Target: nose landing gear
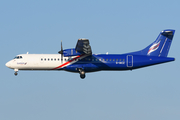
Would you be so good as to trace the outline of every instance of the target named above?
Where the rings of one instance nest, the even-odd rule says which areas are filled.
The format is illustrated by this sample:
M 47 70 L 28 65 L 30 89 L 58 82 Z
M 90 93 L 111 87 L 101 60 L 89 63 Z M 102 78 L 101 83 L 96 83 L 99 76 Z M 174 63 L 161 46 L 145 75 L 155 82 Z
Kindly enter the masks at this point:
M 16 77 L 18 74 L 18 69 L 14 69 L 15 73 L 14 74 Z
M 16 72 L 13 74 L 16 76 L 19 74 Z

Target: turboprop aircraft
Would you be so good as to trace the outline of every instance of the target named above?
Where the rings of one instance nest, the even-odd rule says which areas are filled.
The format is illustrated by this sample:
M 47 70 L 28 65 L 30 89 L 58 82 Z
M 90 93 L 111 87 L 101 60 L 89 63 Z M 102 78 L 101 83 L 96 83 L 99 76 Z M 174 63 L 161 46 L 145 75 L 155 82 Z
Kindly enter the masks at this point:
M 14 69 L 15 73 L 13 74 L 17 75 L 18 70 L 64 70 L 66 71 L 79 73 L 81 78 L 84 79 L 85 77 L 85 73 L 106 70 L 113 71 L 131 70 L 149 66 L 163 63 L 173 61 L 176 59 L 174 58 L 167 57 L 170 47 L 175 31 L 175 30 L 168 29 L 161 32 L 155 41 L 145 48 L 139 51 L 123 54 L 92 54 L 92 52 L 90 44 L 88 39 L 78 39 L 77 43 L 75 47 L 75 48 L 63 50 L 62 44 L 62 40 L 61 43 L 61 49 L 58 53 L 60 54 L 22 54 L 18 55 L 13 59 L 10 61 L 6 63 L 6 66 L 12 69 Z

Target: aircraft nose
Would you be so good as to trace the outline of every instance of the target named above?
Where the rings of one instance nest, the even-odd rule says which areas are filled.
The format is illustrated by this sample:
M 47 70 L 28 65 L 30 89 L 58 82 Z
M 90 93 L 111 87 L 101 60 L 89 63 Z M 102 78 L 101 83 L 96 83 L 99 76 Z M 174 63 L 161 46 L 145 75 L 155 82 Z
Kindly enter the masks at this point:
M 10 67 L 10 62 L 8 62 L 5 64 L 9 69 Z

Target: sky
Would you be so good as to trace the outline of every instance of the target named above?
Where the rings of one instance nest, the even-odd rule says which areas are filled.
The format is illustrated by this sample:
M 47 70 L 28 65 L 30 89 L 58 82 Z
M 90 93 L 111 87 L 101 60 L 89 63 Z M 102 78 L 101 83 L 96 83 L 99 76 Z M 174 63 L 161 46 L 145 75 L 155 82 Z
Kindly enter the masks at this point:
M 149 1 L 139 0 L 127 0 L 125 1 L 115 0 L 33 0 L 29 1 L 19 0 L 5 0 L 0 2 L 0 52 L 1 56 L 0 69 L 1 76 L 0 79 L 0 119 L 3 120 L 96 120 L 118 120 L 167 120 L 171 119 L 176 120 L 180 120 L 180 89 L 179 84 L 180 58 L 179 54 L 180 34 L 180 29 L 179 0 L 153 0 Z M 42 54 L 56 54 L 60 49 L 61 40 L 63 41 L 63 49 L 74 48 L 79 38 L 89 38 L 93 53 L 98 53 L 121 54 L 135 51 L 143 49 L 155 40 L 159 34 L 163 29 L 175 29 L 176 31 L 168 56 L 177 59 L 173 62 L 157 65 L 130 71 L 104 71 L 91 73 L 87 73 L 84 80 L 80 79 L 79 73 L 71 73 L 63 71 L 19 71 L 18 76 L 14 76 L 14 71 L 6 67 L 5 63 L 12 59 L 19 54 L 31 53 Z

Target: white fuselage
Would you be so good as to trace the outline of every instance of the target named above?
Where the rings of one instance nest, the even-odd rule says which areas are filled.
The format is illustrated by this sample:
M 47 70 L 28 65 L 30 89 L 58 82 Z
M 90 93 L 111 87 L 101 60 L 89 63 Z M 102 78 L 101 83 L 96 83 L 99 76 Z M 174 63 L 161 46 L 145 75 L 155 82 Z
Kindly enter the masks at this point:
M 74 59 L 72 58 L 77 58 L 77 56 L 67 57 L 63 57 L 61 60 L 61 55 L 59 54 L 21 54 L 19 55 L 14 59 L 6 63 L 6 66 L 13 69 L 22 70 L 52 70 L 57 67 L 63 65 L 62 67 L 66 67 L 66 66 L 75 62 L 75 60 L 70 63 L 66 62 L 69 60 Z M 65 63 L 67 64 L 64 64 Z

